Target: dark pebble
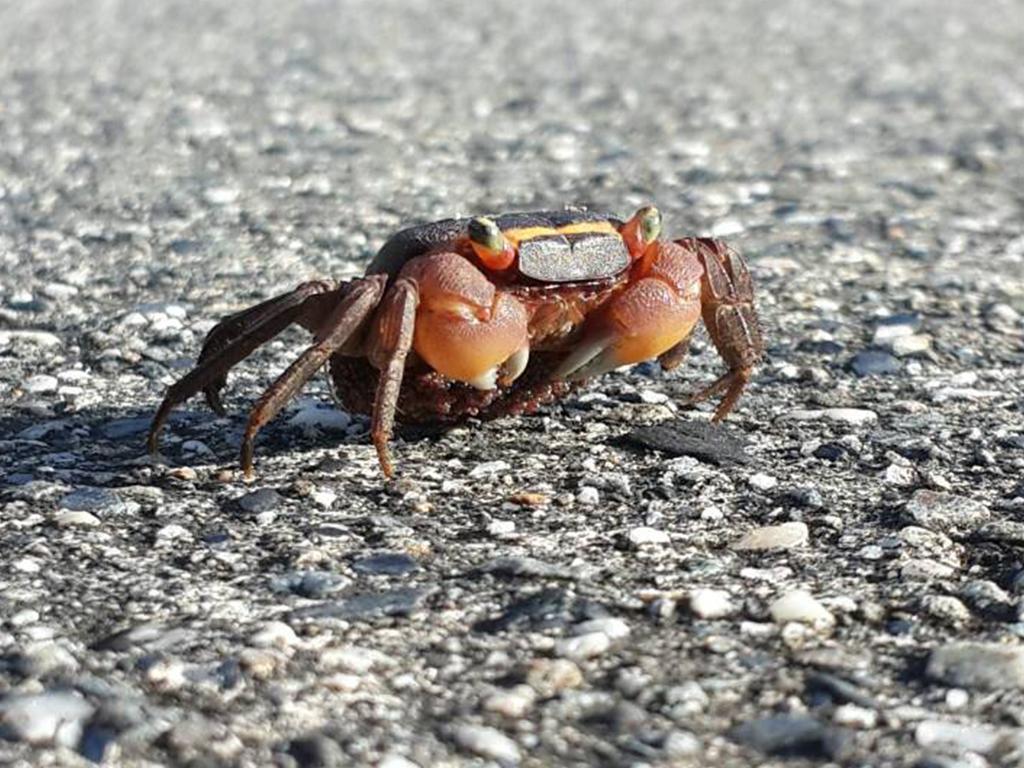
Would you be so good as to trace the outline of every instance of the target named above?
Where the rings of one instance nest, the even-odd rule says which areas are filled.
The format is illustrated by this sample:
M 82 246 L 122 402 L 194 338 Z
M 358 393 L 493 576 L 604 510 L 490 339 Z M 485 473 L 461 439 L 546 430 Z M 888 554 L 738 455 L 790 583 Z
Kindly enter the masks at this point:
M 108 514 L 118 514 L 126 511 L 126 505 L 117 493 L 107 488 L 89 487 L 81 487 L 66 495 L 59 501 L 59 506 L 65 509 L 77 511 L 85 511 L 99 515 Z
M 234 658 L 229 658 L 224 661 L 213 670 L 212 678 L 219 684 L 222 689 L 227 690 L 233 689 L 241 683 L 243 678 L 241 666 L 238 660 Z
M 339 744 L 321 733 L 292 740 L 288 743 L 286 751 L 296 762 L 302 768 L 332 768 L 347 764 L 347 759 L 344 752 Z
M 808 693 L 815 697 L 823 695 L 836 702 L 843 703 L 852 703 L 862 707 L 871 708 L 878 708 L 878 702 L 868 693 L 864 691 L 856 684 L 830 673 L 813 671 L 807 674 L 805 683 Z
M 997 443 L 1002 447 L 1013 449 L 1024 450 L 1024 435 L 1016 434 L 1018 435 L 1007 435 L 997 438 Z M 1024 481 L 1022 481 L 1020 487 L 1024 490 Z
M 878 350 L 867 350 L 859 353 L 850 360 L 849 367 L 857 376 L 863 377 L 898 374 L 902 369 L 902 365 L 896 357 L 886 352 Z
M 86 729 L 81 738 L 78 749 L 82 756 L 94 763 L 101 763 L 104 759 L 108 748 L 117 738 L 118 732 L 109 727 L 96 725 L 89 725 Z
M 915 313 L 899 313 L 881 319 L 876 322 L 876 327 L 891 326 L 906 326 L 916 331 L 921 326 L 921 318 L 919 314 Z
M 407 554 L 395 552 L 383 552 L 358 559 L 352 563 L 352 567 L 357 573 L 368 575 L 386 575 L 393 576 L 409 574 L 419 570 L 419 566 L 416 560 Z
M 322 598 L 347 585 L 349 580 L 338 574 L 326 571 L 293 571 L 282 575 L 272 578 L 270 585 L 273 592 L 286 593 L 291 593 L 302 597 L 315 599 Z
M 577 577 L 571 569 L 558 565 L 545 562 L 536 558 L 507 556 L 493 559 L 474 569 L 471 573 L 476 574 L 488 574 L 501 577 L 510 578 L 528 577 L 573 580 Z
M 136 648 L 144 648 L 150 650 L 165 650 L 190 640 L 194 637 L 194 630 L 182 627 L 168 627 L 163 625 L 146 623 L 114 633 L 94 643 L 90 648 L 99 651 L 124 651 Z
M 308 619 L 322 619 L 367 620 L 391 616 L 408 616 L 418 609 L 423 599 L 433 591 L 423 588 L 403 588 L 386 592 L 358 594 L 339 601 L 325 603 L 298 609 L 292 612 L 291 618 L 299 620 Z
M 251 492 L 239 498 L 237 502 L 239 507 L 244 511 L 254 515 L 259 514 L 277 509 L 283 501 L 283 497 L 275 490 L 271 488 L 262 488 Z
M 813 455 L 817 458 L 828 461 L 837 461 L 842 458 L 845 452 L 845 448 L 839 444 L 833 443 L 824 443 L 815 449 Z
M 473 627 L 476 632 L 495 633 L 510 630 L 538 630 L 563 627 L 589 619 L 606 617 L 610 614 L 601 604 L 589 599 L 577 597 L 562 589 L 546 589 L 523 598 L 517 599 L 510 603 L 502 613 L 495 617 L 477 622 Z
M 843 352 L 844 347 L 841 343 L 831 340 L 819 341 L 815 341 L 804 339 L 797 346 L 797 351 L 819 355 L 832 357 Z
M 718 465 L 728 463 L 746 464 L 751 462 L 751 457 L 745 453 L 746 440 L 739 433 L 727 427 L 694 420 L 676 419 L 634 430 L 622 438 L 624 443 L 652 450 L 658 450 L 673 456 L 690 456 L 709 463 Z
M 886 622 L 885 627 L 887 633 L 891 635 L 898 636 L 907 635 L 911 633 L 913 629 L 913 624 L 910 620 L 901 618 L 897 619 L 892 619 Z
M 850 742 L 848 735 L 838 729 L 828 728 L 815 718 L 801 715 L 775 715 L 741 724 L 731 731 L 730 736 L 733 740 L 769 755 L 788 757 L 825 757 L 838 760 L 848 751 Z
M 787 490 L 784 495 L 785 500 L 792 506 L 801 507 L 814 510 L 820 509 L 824 507 L 824 498 L 818 489 L 813 487 L 800 487 Z
M 193 253 L 199 251 L 202 247 L 202 242 L 188 239 L 176 239 L 170 242 L 169 247 L 173 253 L 181 255 Z
M 135 435 L 139 435 L 147 432 L 151 421 L 151 417 L 140 417 L 138 418 L 129 418 L 113 420 L 105 424 L 101 429 L 103 436 L 110 439 L 121 439 Z

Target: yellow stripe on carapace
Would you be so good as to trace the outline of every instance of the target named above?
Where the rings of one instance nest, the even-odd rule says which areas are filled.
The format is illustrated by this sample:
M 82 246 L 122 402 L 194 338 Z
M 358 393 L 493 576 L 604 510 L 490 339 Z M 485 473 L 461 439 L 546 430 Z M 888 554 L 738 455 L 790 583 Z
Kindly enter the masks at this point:
M 517 228 L 503 231 L 504 236 L 516 246 L 522 241 L 541 237 L 558 235 L 558 231 L 549 227 L 533 227 Z
M 618 234 L 618 230 L 608 221 L 585 221 L 570 224 L 557 229 L 543 226 L 516 228 L 502 232 L 515 246 L 523 241 L 541 237 L 559 235 L 569 235 L 589 233 Z
M 558 231 L 562 234 L 567 235 L 587 233 L 595 233 L 618 234 L 618 230 L 608 221 L 587 221 L 585 222 L 578 222 L 561 227 Z

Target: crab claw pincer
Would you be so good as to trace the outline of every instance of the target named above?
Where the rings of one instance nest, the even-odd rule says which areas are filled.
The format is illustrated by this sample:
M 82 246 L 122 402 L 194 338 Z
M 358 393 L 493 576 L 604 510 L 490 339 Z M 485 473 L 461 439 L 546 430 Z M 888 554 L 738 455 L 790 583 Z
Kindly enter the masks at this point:
M 419 286 L 419 302 L 413 346 L 418 355 L 444 377 L 467 383 L 479 389 L 493 389 L 499 382 L 514 379 L 522 372 L 528 359 L 528 314 L 523 304 L 509 294 L 496 291 L 495 287 L 476 267 L 455 253 L 437 253 L 411 263 L 408 269 Z

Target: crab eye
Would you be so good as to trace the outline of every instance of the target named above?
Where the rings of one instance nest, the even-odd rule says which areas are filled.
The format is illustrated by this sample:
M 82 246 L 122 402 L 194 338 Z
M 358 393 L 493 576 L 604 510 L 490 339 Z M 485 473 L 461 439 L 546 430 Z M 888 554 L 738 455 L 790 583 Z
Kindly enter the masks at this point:
M 477 217 L 470 220 L 467 230 L 468 236 L 474 251 L 487 267 L 494 269 L 504 269 L 511 265 L 515 255 L 514 249 L 511 244 L 494 221 L 485 217 Z
M 468 233 L 471 241 L 485 249 L 496 252 L 503 250 L 505 243 L 505 238 L 495 222 L 487 217 L 476 217 L 469 222 Z
M 642 238 L 645 243 L 650 243 L 657 239 L 661 233 L 662 225 L 662 217 L 660 212 L 655 206 L 649 206 L 638 211 L 637 215 L 640 221 L 640 230 Z
M 659 210 L 653 206 L 647 206 L 640 209 L 627 221 L 622 226 L 620 231 L 632 257 L 637 260 L 645 253 L 648 247 L 657 240 L 661 233 L 662 225 L 662 219 Z

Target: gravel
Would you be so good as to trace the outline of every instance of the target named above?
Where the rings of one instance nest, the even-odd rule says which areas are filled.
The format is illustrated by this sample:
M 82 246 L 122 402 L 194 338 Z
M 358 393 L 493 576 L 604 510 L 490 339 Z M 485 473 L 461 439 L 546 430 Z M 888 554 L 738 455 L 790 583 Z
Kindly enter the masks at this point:
M 625 13 L 620 4 L 405 2 L 102 3 L 43 0 L 0 7 L 0 552 L 0 765 L 309 765 L 783 765 L 999 766 L 1020 764 L 1024 566 L 1024 215 L 1024 81 L 1020 61 L 1021 4 L 753 2 L 678 5 L 654 0 Z M 382 482 L 364 416 L 337 410 L 321 376 L 258 437 L 254 484 L 236 469 L 247 409 L 309 341 L 303 330 L 288 330 L 229 375 L 220 417 L 197 396 L 170 418 L 156 462 L 143 449 L 149 418 L 166 387 L 190 368 L 215 321 L 311 278 L 357 276 L 389 233 L 407 224 L 475 212 L 585 205 L 622 215 L 656 201 L 670 233 L 724 236 L 749 257 L 768 349 L 748 391 L 723 426 L 710 425 L 711 405 L 685 406 L 686 397 L 722 374 L 722 362 L 702 330 L 676 372 L 645 365 L 614 373 L 531 416 L 404 433 L 394 446 L 398 478 Z

